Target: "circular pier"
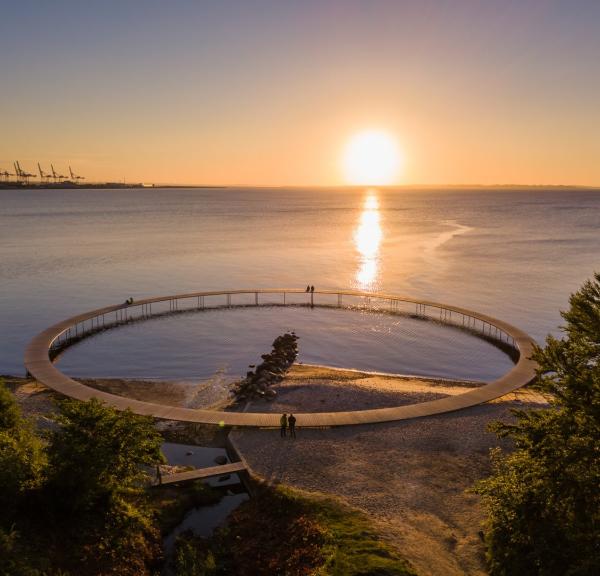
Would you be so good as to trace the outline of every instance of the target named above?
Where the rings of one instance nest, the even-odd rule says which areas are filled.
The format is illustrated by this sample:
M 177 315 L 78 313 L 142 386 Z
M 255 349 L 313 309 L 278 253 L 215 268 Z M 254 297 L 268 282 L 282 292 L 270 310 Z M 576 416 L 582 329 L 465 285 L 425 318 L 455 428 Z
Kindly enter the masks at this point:
M 355 308 L 398 314 L 408 314 L 414 317 L 432 320 L 469 331 L 495 343 L 509 353 L 519 355 L 515 366 L 501 378 L 461 394 L 422 403 L 377 409 L 337 412 L 296 413 L 298 427 L 326 427 L 394 421 L 440 414 L 474 406 L 502 396 L 530 383 L 535 377 L 536 364 L 531 358 L 535 342 L 523 331 L 501 320 L 466 309 L 429 301 L 389 294 L 354 291 L 321 290 L 312 292 L 296 289 L 251 289 L 247 290 L 201 292 L 150 298 L 89 311 L 62 321 L 48 328 L 32 339 L 25 352 L 25 366 L 28 374 L 44 385 L 66 396 L 84 401 L 95 398 L 119 410 L 129 409 L 137 414 L 164 419 L 225 426 L 278 427 L 280 415 L 275 413 L 250 413 L 201 410 L 144 402 L 100 391 L 73 380 L 56 368 L 52 361 L 54 354 L 87 336 L 122 324 L 173 313 L 216 308 L 244 306 L 299 306 Z

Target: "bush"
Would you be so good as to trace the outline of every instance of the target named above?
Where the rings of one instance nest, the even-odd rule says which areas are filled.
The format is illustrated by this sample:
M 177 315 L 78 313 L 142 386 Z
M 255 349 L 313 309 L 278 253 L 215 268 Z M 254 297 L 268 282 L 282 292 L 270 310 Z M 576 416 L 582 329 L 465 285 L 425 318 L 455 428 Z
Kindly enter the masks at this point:
M 160 435 L 155 431 L 152 420 L 126 412 L 119 412 L 94 400 L 83 403 L 71 400 L 63 401 L 58 419 L 59 428 L 50 433 L 47 445 L 37 437 L 31 424 L 23 418 L 11 394 L 0 384 L 0 576 L 56 576 L 69 573 L 89 576 L 116 574 L 123 576 L 149 575 L 160 553 L 160 536 L 144 491 L 145 467 L 162 461 Z
M 11 431 L 17 427 L 21 420 L 21 416 L 19 408 L 12 395 L 5 385 L 4 381 L 0 377 L 0 431 Z
M 59 429 L 50 434 L 48 480 L 42 497 L 49 507 L 48 528 L 64 537 L 54 543 L 56 556 L 64 558 L 61 567 L 66 567 L 74 573 L 99 574 L 142 575 L 148 573 L 149 567 L 159 553 L 159 532 L 153 523 L 153 514 L 144 491 L 144 482 L 149 474 L 144 470 L 164 460 L 160 451 L 162 440 L 154 428 L 152 419 L 136 415 L 129 411 L 119 412 L 94 399 L 87 402 L 67 400 L 61 403 L 58 421 Z
M 45 459 L 42 442 L 34 434 L 31 424 L 22 417 L 19 409 L 12 395 L 0 380 L 0 509 L 2 513 L 0 517 L 0 526 L 9 527 L 14 521 L 16 511 L 26 491 L 38 485 L 41 481 L 45 465 Z
M 570 309 L 564 313 L 566 338 L 561 340 L 548 336 L 545 348 L 538 348 L 533 356 L 539 365 L 537 387 L 550 396 L 552 405 L 546 410 L 515 411 L 516 424 L 497 423 L 493 428 L 501 436 L 511 438 L 515 446 L 515 451 L 507 455 L 498 450 L 493 453 L 493 475 L 477 484 L 476 491 L 481 494 L 489 515 L 486 538 L 490 568 L 493 575 L 511 575 L 584 576 L 596 574 L 600 560 L 600 276 L 596 274 L 593 280 L 586 282 L 581 289 L 570 298 Z
M 177 538 L 175 545 L 175 550 L 173 562 L 173 571 L 178 576 L 213 576 L 217 574 L 217 569 L 214 554 L 209 548 L 206 540 L 189 534 L 184 533 Z

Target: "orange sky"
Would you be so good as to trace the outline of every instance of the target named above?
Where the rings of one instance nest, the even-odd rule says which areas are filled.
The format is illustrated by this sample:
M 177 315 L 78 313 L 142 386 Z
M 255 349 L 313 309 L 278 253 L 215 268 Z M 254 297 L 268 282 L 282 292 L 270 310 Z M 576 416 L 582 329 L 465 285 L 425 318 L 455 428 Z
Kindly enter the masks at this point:
M 103 2 L 94 6 L 62 0 L 45 6 L 16 2 L 4 16 L 0 45 L 0 65 L 5 80 L 0 97 L 0 172 L 19 160 L 25 170 L 48 169 L 51 162 L 64 174 L 68 165 L 91 180 L 120 180 L 188 184 L 258 185 L 343 185 L 342 151 L 353 133 L 374 127 L 395 135 L 404 158 L 398 184 L 559 184 L 600 185 L 600 76 L 596 57 L 600 54 L 600 3 L 580 3 L 577 10 L 555 2 L 530 2 L 525 6 L 491 2 L 282 2 Z M 6 23 L 27 21 L 28 33 Z

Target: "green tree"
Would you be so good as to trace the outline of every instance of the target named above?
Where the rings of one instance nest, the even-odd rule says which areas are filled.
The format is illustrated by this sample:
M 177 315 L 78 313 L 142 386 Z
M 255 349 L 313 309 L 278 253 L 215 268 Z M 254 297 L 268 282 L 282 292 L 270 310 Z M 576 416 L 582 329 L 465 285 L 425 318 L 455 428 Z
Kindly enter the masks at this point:
M 486 541 L 492 575 L 588 576 L 597 573 L 600 558 L 600 274 L 595 274 L 593 279 L 586 281 L 580 290 L 571 296 L 569 311 L 563 312 L 565 339 L 548 336 L 545 347 L 536 349 L 534 358 L 538 363 L 537 387 L 549 396 L 550 406 L 545 410 L 515 411 L 516 423 L 495 423 L 494 428 L 499 435 L 513 439 L 515 450 L 507 454 L 497 449 L 493 454 L 493 475 L 477 484 L 476 491 L 481 494 L 488 513 Z
M 49 440 L 49 478 L 42 498 L 49 506 L 49 516 L 46 524 L 57 537 L 49 536 L 54 557 L 63 557 L 61 567 L 73 573 L 100 574 L 146 574 L 150 562 L 157 556 L 159 539 L 144 489 L 144 481 L 152 467 L 163 460 L 160 449 L 162 442 L 161 436 L 155 429 L 151 418 L 135 415 L 130 411 L 120 412 L 93 399 L 87 402 L 68 400 L 62 401 L 57 419 L 58 429 L 51 433 Z
M 84 505 L 96 498 L 119 493 L 140 491 L 144 479 L 148 473 L 143 466 L 152 466 L 162 461 L 161 447 L 162 441 L 160 434 L 155 429 L 151 418 L 136 415 L 129 411 L 120 412 L 93 399 L 85 403 L 70 399 L 62 402 L 57 420 L 59 427 L 50 437 L 49 458 L 53 483 L 69 494 L 69 501 L 76 505 Z
M 45 462 L 44 446 L 35 434 L 31 423 L 23 417 L 14 397 L 0 378 L 0 576 L 34 576 L 39 573 L 30 566 L 25 548 L 22 544 L 23 539 L 15 524 L 19 520 L 20 511 L 27 499 L 29 492 L 40 484 L 43 478 Z
M 0 517 L 0 526 L 8 527 L 13 523 L 15 513 L 26 491 L 34 487 L 40 483 L 44 469 L 45 460 L 42 442 L 37 437 L 30 422 L 22 417 L 20 410 L 13 396 L 0 380 L 0 509 L 2 513 Z
M 14 429 L 20 422 L 21 416 L 19 408 L 13 396 L 5 385 L 4 380 L 0 377 L 0 431 L 9 431 Z

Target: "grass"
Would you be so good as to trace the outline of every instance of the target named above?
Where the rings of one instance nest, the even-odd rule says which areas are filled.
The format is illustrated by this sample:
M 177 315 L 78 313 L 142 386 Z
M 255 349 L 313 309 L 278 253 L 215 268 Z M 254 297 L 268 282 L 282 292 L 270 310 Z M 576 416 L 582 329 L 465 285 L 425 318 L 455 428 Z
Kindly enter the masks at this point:
M 190 483 L 176 487 L 167 486 L 154 488 L 149 491 L 151 505 L 161 533 L 163 536 L 169 533 L 182 522 L 187 512 L 192 508 L 216 504 L 222 497 L 221 493 L 200 481 Z
M 305 493 L 288 487 L 279 486 L 275 488 L 260 485 L 254 498 L 243 504 L 231 515 L 227 526 L 219 531 L 213 539 L 213 547 L 220 569 L 219 574 L 235 574 L 239 576 L 283 574 L 290 576 L 413 576 L 415 573 L 399 552 L 381 538 L 366 515 L 349 507 L 334 499 Z

